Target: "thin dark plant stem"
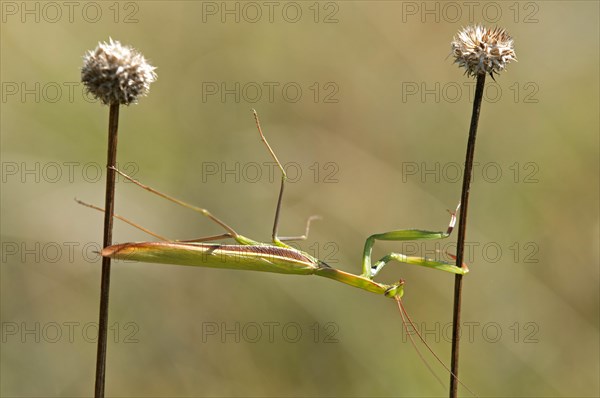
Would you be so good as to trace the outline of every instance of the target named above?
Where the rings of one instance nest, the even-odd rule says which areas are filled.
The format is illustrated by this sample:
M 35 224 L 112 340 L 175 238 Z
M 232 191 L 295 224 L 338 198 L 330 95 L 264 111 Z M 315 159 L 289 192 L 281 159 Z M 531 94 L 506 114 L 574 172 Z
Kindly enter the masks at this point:
M 114 209 L 114 198 L 116 174 L 114 168 L 116 164 L 119 111 L 119 103 L 110 105 L 108 137 L 107 166 L 106 194 L 105 201 L 103 247 L 111 246 L 112 242 L 113 219 Z M 95 398 L 104 398 L 106 360 L 107 342 L 108 310 L 110 281 L 111 259 L 103 256 L 102 261 L 101 285 L 99 319 L 95 386 Z
M 461 205 L 459 219 L 457 248 L 456 263 L 458 267 L 462 266 L 464 258 L 464 251 L 469 200 L 470 186 L 472 178 L 472 172 L 478 122 L 483 95 L 483 91 L 486 77 L 484 73 L 477 75 L 477 80 L 467 147 L 461 195 Z M 456 274 L 455 279 L 453 316 L 452 344 L 451 363 L 450 394 L 450 398 L 456 398 L 458 391 L 459 350 L 460 332 L 462 288 L 463 275 Z

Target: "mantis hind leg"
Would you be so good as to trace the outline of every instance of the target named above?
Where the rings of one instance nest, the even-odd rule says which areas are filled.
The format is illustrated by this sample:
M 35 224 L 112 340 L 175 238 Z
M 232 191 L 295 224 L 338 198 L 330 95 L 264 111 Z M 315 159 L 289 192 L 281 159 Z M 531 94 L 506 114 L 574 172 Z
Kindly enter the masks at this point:
M 160 235 L 159 235 L 136 223 L 128 219 L 117 214 L 113 214 L 113 217 L 122 221 L 146 233 L 163 241 L 170 241 L 172 240 Z M 94 209 L 104 213 L 105 209 L 85 202 L 75 198 L 76 202 L 86 207 Z
M 233 236 L 229 233 L 227 233 L 188 240 L 173 240 L 157 234 L 142 226 L 128 219 L 117 214 L 113 214 L 113 217 L 122 221 L 160 240 L 167 242 L 195 243 L 206 242 L 224 239 L 234 239 L 243 244 L 252 245 L 257 243 L 240 235 Z M 105 209 L 91 204 L 89 204 L 76 198 L 75 201 L 80 204 L 87 207 L 101 212 L 105 212 Z
M 224 222 L 215 216 L 206 209 L 189 204 L 146 185 L 122 172 L 116 168 L 112 166 L 108 168 L 112 169 L 127 180 L 133 183 L 141 188 L 157 195 L 172 202 L 197 212 L 208 218 L 215 223 L 222 227 L 227 233 L 222 235 L 225 237 L 230 237 L 242 244 L 255 244 L 255 242 L 244 237 L 239 234 Z M 201 238 L 196 241 L 201 241 L 208 240 L 206 238 Z M 208 237 L 209 241 L 211 237 Z
M 362 276 L 369 278 L 375 277 L 384 266 L 389 262 L 394 261 L 402 263 L 413 264 L 457 274 L 464 274 L 468 272 L 467 266 L 458 267 L 454 264 L 443 261 L 428 259 L 423 257 L 409 256 L 399 253 L 390 253 L 374 263 L 371 260 L 372 251 L 375 241 L 401 241 L 424 240 L 443 239 L 449 237 L 456 223 L 456 213 L 460 205 L 460 203 L 455 212 L 450 212 L 451 218 L 446 232 L 437 232 L 413 229 L 393 231 L 372 235 L 366 240 L 363 255 L 363 271 Z

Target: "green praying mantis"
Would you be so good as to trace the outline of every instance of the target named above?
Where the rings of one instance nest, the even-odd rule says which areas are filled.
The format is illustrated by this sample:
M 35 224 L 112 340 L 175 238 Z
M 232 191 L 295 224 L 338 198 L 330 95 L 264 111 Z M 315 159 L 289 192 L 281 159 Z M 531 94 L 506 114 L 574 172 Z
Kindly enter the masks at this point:
M 315 275 L 328 278 L 363 290 L 393 298 L 400 298 L 404 295 L 403 280 L 390 285 L 377 282 L 373 279 L 387 263 L 394 261 L 401 263 L 413 264 L 457 274 L 465 274 L 469 271 L 466 265 L 459 267 L 447 262 L 396 253 L 390 253 L 373 263 L 371 258 L 373 247 L 376 241 L 404 241 L 442 239 L 449 237 L 456 223 L 456 212 L 452 212 L 449 226 L 445 232 L 436 232 L 416 229 L 400 230 L 374 234 L 366 240 L 363 253 L 362 272 L 359 276 L 334 268 L 305 252 L 294 248 L 284 242 L 307 239 L 311 221 L 315 218 L 309 217 L 304 235 L 295 237 L 279 237 L 278 228 L 285 184 L 287 179 L 285 170 L 264 135 L 256 111 L 253 111 L 256 124 L 261 139 L 281 172 L 281 180 L 272 233 L 272 243 L 264 243 L 253 240 L 238 233 L 231 227 L 205 209 L 186 203 L 156 190 L 115 169 L 121 176 L 142 188 L 175 203 L 195 211 L 208 218 L 223 228 L 225 233 L 193 240 L 181 241 L 171 241 L 155 234 L 162 242 L 125 243 L 107 247 L 102 250 L 102 256 L 118 259 L 157 263 L 269 272 L 296 275 Z M 225 244 L 205 243 L 223 239 L 233 239 L 237 244 Z M 119 215 L 115 217 L 124 220 Z
M 396 300 L 402 316 L 404 326 L 407 327 L 407 318 L 419 337 L 429 350 L 433 353 L 419 333 L 402 305 L 401 299 L 404 293 L 404 279 L 392 284 L 377 283 L 374 279 L 387 263 L 394 262 L 412 264 L 435 269 L 455 274 L 466 274 L 469 268 L 464 264 L 460 267 L 448 262 L 391 252 L 373 263 L 372 258 L 373 247 L 376 241 L 406 241 L 443 239 L 449 237 L 456 223 L 456 211 L 452 212 L 447 230 L 439 232 L 415 229 L 397 230 L 370 235 L 364 245 L 362 261 L 362 273 L 359 275 L 336 269 L 306 252 L 297 249 L 284 242 L 307 239 L 311 222 L 316 217 L 309 217 L 304 235 L 292 237 L 279 237 L 278 232 L 280 214 L 287 177 L 285 170 L 263 133 L 257 113 L 253 110 L 255 122 L 261 139 L 281 172 L 281 181 L 273 226 L 271 243 L 264 243 L 253 240 L 238 233 L 230 226 L 207 210 L 184 202 L 145 185 L 115 168 L 115 171 L 127 180 L 144 189 L 177 204 L 199 213 L 221 227 L 225 233 L 192 240 L 169 240 L 146 229 L 116 214 L 115 217 L 161 240 L 160 242 L 144 242 L 119 244 L 106 247 L 101 252 L 102 256 L 116 259 L 155 263 L 267 272 L 295 275 L 316 275 L 330 279 L 373 293 L 379 294 Z M 207 243 L 231 238 L 238 244 Z M 98 207 L 78 201 L 81 205 L 104 211 Z

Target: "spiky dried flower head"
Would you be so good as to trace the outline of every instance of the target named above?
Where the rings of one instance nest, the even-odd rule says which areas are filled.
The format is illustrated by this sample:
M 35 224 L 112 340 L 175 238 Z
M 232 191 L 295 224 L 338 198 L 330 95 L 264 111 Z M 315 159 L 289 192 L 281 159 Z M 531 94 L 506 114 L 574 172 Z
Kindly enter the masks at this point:
M 511 61 L 516 60 L 516 56 L 513 46 L 513 39 L 504 29 L 497 27 L 489 29 L 481 25 L 476 25 L 463 28 L 453 39 L 451 44 L 455 62 L 459 64 L 459 67 L 465 67 L 467 76 L 476 76 L 481 73 L 489 73 L 492 78 L 501 71 L 505 69 L 506 65 Z
M 138 98 L 147 94 L 151 83 L 157 79 L 155 68 L 148 63 L 142 54 L 128 46 L 123 46 L 120 42 L 110 39 L 108 43 L 99 43 L 95 50 L 89 51 L 84 55 L 84 64 L 81 71 L 81 78 L 86 87 L 87 91 L 107 105 L 112 104 L 123 104 L 127 105 L 137 102 Z

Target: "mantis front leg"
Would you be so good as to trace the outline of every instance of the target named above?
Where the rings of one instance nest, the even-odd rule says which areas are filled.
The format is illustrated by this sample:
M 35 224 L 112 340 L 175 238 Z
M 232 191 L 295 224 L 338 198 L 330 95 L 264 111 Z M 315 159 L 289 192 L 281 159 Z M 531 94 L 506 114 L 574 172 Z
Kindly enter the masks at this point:
M 449 262 L 433 260 L 422 257 L 413 256 L 409 256 L 399 253 L 390 253 L 374 263 L 371 262 L 372 249 L 376 240 L 387 241 L 400 241 L 423 240 L 441 239 L 446 238 L 451 234 L 456 222 L 456 213 L 460 205 L 460 203 L 455 212 L 451 212 L 451 219 L 448 228 L 445 232 L 436 232 L 421 230 L 402 230 L 386 232 L 372 235 L 366 240 L 364 249 L 363 260 L 363 271 L 362 276 L 371 279 L 375 277 L 378 273 L 388 262 L 392 261 L 423 266 L 457 274 L 465 274 L 469 271 L 465 263 L 461 268 Z

